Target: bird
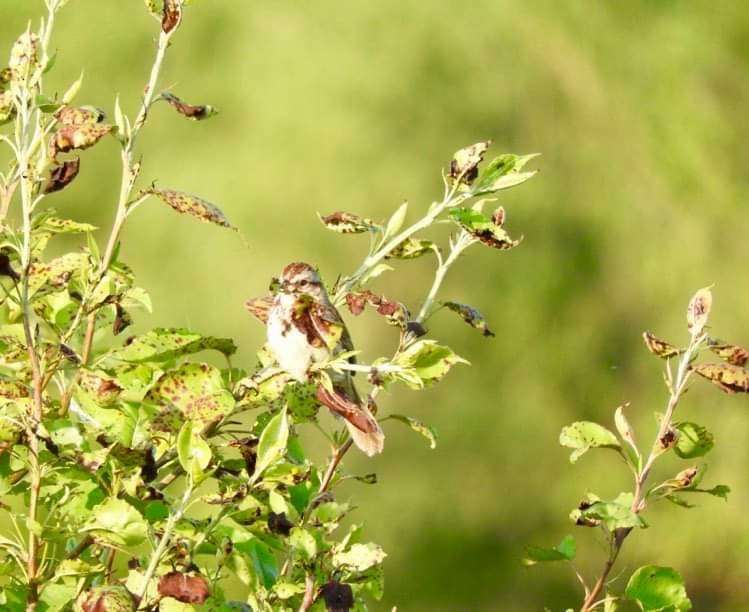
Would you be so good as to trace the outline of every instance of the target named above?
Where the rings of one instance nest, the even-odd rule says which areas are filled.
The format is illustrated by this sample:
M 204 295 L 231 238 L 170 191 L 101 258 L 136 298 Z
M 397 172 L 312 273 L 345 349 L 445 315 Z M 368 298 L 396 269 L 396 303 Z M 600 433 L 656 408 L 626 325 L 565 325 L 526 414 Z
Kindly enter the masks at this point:
M 314 364 L 321 363 L 340 353 L 354 350 L 350 335 L 342 318 L 330 299 L 317 270 L 308 263 L 294 262 L 284 268 L 278 282 L 277 292 L 267 310 L 266 326 L 268 347 L 281 368 L 293 379 L 303 383 L 309 380 L 309 368 Z M 354 444 L 368 456 L 373 456 L 382 452 L 384 444 L 384 434 L 371 409 L 373 405 L 363 403 L 354 385 L 352 371 L 329 371 L 329 376 L 332 383 L 332 389 L 319 383 L 316 393 L 317 399 L 335 414 L 343 418 Z

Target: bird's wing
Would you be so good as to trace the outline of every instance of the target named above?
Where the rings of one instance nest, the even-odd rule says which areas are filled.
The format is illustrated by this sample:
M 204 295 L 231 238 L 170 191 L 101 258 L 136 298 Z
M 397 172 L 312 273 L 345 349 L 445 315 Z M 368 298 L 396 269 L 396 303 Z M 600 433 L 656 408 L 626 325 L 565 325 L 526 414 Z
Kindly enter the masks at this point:
M 245 308 L 263 324 L 267 324 L 268 314 L 273 302 L 273 298 L 270 296 L 263 296 L 265 297 L 251 298 L 245 302 Z
M 334 353 L 353 350 L 353 344 L 348 331 L 344 322 L 337 310 L 332 305 L 321 303 L 313 303 L 308 310 L 310 320 L 314 328 L 316 333 Z M 355 363 L 353 356 L 349 361 Z

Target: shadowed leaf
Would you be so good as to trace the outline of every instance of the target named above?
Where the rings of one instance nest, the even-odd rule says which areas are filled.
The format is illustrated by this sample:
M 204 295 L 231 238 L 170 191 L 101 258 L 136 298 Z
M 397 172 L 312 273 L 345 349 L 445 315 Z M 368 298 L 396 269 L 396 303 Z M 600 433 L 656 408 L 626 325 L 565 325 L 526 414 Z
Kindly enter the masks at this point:
M 540 562 L 544 562 L 574 560 L 576 553 L 576 543 L 572 535 L 567 535 L 562 540 L 560 544 L 551 549 L 530 546 L 526 548 L 526 557 L 523 561 L 524 565 L 530 566 Z
M 437 433 L 432 427 L 424 423 L 413 417 L 396 414 L 390 414 L 388 418 L 394 419 L 404 423 L 409 426 L 412 430 L 426 438 L 429 442 L 431 449 L 435 449 L 437 444 Z
M 80 158 L 75 159 L 62 162 L 62 163 L 53 167 L 50 173 L 50 177 L 44 188 L 44 193 L 49 194 L 63 189 L 73 181 L 78 175 L 80 167 Z
M 206 579 L 199 575 L 191 575 L 173 571 L 164 575 L 159 579 L 158 590 L 159 594 L 165 597 L 171 597 L 183 603 L 194 603 L 203 604 L 210 594 L 209 584 Z
M 708 453 L 714 447 L 714 439 L 712 434 L 703 427 L 693 422 L 682 422 L 674 425 L 679 432 L 678 439 L 674 448 L 674 452 L 681 458 L 686 459 L 702 456 Z
M 329 612 L 348 612 L 354 607 L 354 598 L 352 589 L 350 585 L 334 581 L 326 583 L 322 587 L 322 596 L 324 600 L 326 608 Z
M 496 335 L 490 330 L 486 321 L 481 313 L 469 306 L 455 302 L 447 301 L 442 304 L 450 310 L 460 315 L 462 319 L 472 327 L 482 332 L 483 336 L 488 337 L 492 337 Z

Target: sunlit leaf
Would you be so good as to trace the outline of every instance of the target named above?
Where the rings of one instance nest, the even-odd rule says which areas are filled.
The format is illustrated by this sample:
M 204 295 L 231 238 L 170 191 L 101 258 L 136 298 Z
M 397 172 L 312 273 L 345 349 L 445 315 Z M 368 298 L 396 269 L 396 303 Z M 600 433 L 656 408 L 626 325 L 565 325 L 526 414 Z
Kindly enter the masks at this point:
M 526 557 L 523 561 L 524 564 L 529 566 L 541 562 L 574 560 L 576 553 L 576 543 L 572 535 L 566 535 L 558 545 L 551 549 L 530 546 L 526 548 Z
M 373 543 L 364 544 L 358 543 L 353 545 L 347 550 L 334 553 L 332 560 L 335 567 L 361 572 L 381 563 L 387 555 L 380 546 Z
M 694 372 L 717 386 L 726 393 L 745 393 L 749 392 L 749 369 L 725 363 L 702 363 L 692 367 Z
M 574 449 L 570 456 L 570 460 L 573 464 L 584 454 L 592 448 L 607 448 L 619 451 L 621 446 L 616 436 L 610 431 L 604 427 L 596 423 L 588 421 L 580 421 L 563 428 L 559 440 L 561 445 L 569 448 Z
M 182 328 L 157 328 L 134 338 L 124 346 L 109 353 L 110 358 L 133 363 L 164 362 L 172 360 L 178 357 L 196 353 L 206 350 L 216 350 L 227 356 L 234 354 L 238 348 L 231 339 L 206 336 L 201 335 Z
M 364 233 L 373 230 L 379 226 L 369 219 L 350 213 L 342 211 L 337 211 L 326 216 L 318 215 L 320 220 L 326 228 L 339 233 Z
M 699 289 L 689 302 L 687 313 L 687 318 L 688 328 L 692 335 L 696 336 L 700 334 L 707 323 L 711 308 L 712 302 L 712 294 L 709 287 Z
M 672 568 L 649 565 L 638 568 L 632 575 L 627 585 L 625 592 L 626 597 L 636 601 L 644 611 L 664 611 L 668 610 L 687 611 L 692 609 L 692 604 L 687 595 L 683 580 L 680 574 Z
M 136 546 L 145 541 L 148 531 L 148 524 L 140 513 L 132 506 L 122 499 L 110 498 L 95 507 L 92 518 L 84 528 L 84 531 L 89 533 L 99 540 L 119 546 Z
M 416 388 L 439 381 L 447 374 L 453 365 L 460 363 L 468 364 L 468 362 L 454 353 L 449 347 L 439 344 L 433 340 L 419 340 L 412 344 L 398 355 L 393 362 L 396 365 L 402 366 L 413 372 L 419 382 L 414 385 L 408 385 Z
M 720 358 L 730 364 L 738 366 L 745 366 L 749 360 L 749 352 L 740 346 L 734 345 L 711 339 L 708 345 L 711 351 L 715 353 Z
M 177 445 L 178 457 L 180 464 L 187 474 L 191 475 L 194 481 L 198 481 L 202 477 L 204 472 L 210 463 L 212 456 L 212 452 L 210 447 L 206 441 L 193 429 L 193 423 L 187 420 L 180 430 L 177 439 Z
M 152 194 L 178 212 L 183 214 L 187 214 L 203 222 L 212 223 L 224 227 L 232 229 L 236 229 L 229 221 L 223 212 L 215 205 L 200 197 L 187 193 L 169 189 L 162 189 L 153 187 L 146 192 Z
M 684 352 L 684 349 L 680 349 L 669 343 L 660 339 L 648 332 L 643 332 L 643 338 L 646 346 L 650 352 L 663 359 L 668 359 Z
M 197 121 L 206 119 L 218 113 L 211 105 L 191 105 L 186 103 L 176 96 L 167 92 L 161 93 L 161 98 L 171 105 L 178 113 L 190 119 Z
M 267 468 L 281 459 L 285 455 L 289 434 L 289 425 L 286 410 L 284 409 L 272 418 L 263 430 L 259 440 L 255 470 L 251 478 L 251 482 L 256 482 Z
M 456 151 L 450 164 L 449 176 L 452 181 L 458 181 L 462 183 L 469 184 L 478 176 L 478 167 L 489 147 L 491 141 L 479 142 Z
M 503 154 L 489 162 L 473 184 L 471 192 L 474 195 L 481 195 L 491 193 L 518 185 L 526 181 L 535 175 L 538 171 L 521 171 L 528 162 L 538 156 L 538 154 L 532 154 L 521 156 L 513 154 Z

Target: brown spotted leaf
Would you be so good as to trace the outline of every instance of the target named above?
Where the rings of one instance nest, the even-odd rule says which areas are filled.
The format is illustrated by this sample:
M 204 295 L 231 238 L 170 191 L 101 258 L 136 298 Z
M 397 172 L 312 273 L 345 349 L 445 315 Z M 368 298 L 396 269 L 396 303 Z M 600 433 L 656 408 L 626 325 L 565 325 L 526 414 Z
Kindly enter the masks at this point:
M 669 343 L 658 338 L 649 332 L 643 332 L 643 339 L 649 351 L 655 355 L 663 359 L 668 359 L 683 353 L 685 349 L 680 349 Z
M 53 115 L 60 125 L 78 127 L 88 124 L 92 124 L 101 123 L 105 118 L 104 112 L 97 108 L 91 107 L 77 107 L 66 105 L 58 109 Z
M 450 310 L 460 315 L 462 319 L 472 327 L 479 330 L 486 337 L 492 337 L 496 335 L 490 330 L 486 321 L 482 314 L 475 309 L 467 305 L 451 301 L 447 301 L 442 304 Z
M 39 36 L 32 32 L 27 31 L 18 38 L 11 49 L 11 54 L 9 62 L 9 73 L 11 81 L 23 85 L 27 85 L 27 81 L 39 67 L 39 55 L 38 50 L 40 42 Z
M 53 167 L 50 173 L 50 177 L 44 188 L 44 193 L 49 194 L 63 189 L 73 181 L 78 175 L 80 167 L 80 158 L 75 159 L 62 162 L 62 163 Z
M 160 578 L 158 588 L 158 593 L 164 597 L 170 597 L 184 603 L 192 603 L 203 604 L 210 594 L 209 584 L 206 579 L 199 575 L 189 575 L 173 571 L 166 574 Z
M 707 323 L 712 303 L 712 294 L 708 286 L 699 290 L 692 298 L 689 303 L 687 311 L 687 318 L 688 328 L 692 335 L 696 336 L 700 334 Z
M 749 392 L 749 370 L 738 366 L 725 363 L 704 363 L 696 365 L 692 368 L 694 372 L 713 383 L 726 393 Z
M 356 316 L 362 313 L 366 305 L 369 304 L 376 309 L 377 313 L 385 317 L 389 324 L 400 327 L 404 329 L 410 317 L 408 309 L 401 303 L 389 300 L 383 296 L 378 295 L 369 290 L 365 290 L 360 292 L 353 292 L 346 295 L 346 304 L 352 314 Z
M 96 403 L 101 406 L 106 406 L 116 402 L 123 390 L 123 389 L 116 380 L 102 373 L 87 370 L 81 372 L 80 380 L 78 384 L 89 396 L 96 400 Z
M 133 363 L 158 363 L 172 360 L 179 357 L 207 350 L 216 350 L 228 357 L 236 352 L 237 348 L 231 339 L 206 336 L 181 328 L 156 328 L 140 336 L 131 339 L 123 347 L 112 350 L 108 355 L 112 359 Z
M 163 100 L 170 104 L 178 113 L 193 120 L 197 121 L 206 119 L 218 113 L 211 105 L 191 105 L 186 103 L 176 96 L 165 91 L 161 96 Z
M 153 427 L 158 430 L 175 432 L 180 429 L 186 420 L 192 421 L 195 431 L 199 432 L 209 425 L 218 421 L 233 410 L 235 402 L 233 396 L 225 387 L 220 370 L 207 364 L 199 363 L 184 363 L 176 368 L 168 371 L 160 378 L 147 394 L 145 400 L 159 406 L 159 414 L 153 419 Z
M 162 189 L 152 188 L 149 192 L 178 212 L 190 215 L 204 222 L 213 223 L 223 227 L 235 229 L 221 210 L 213 204 L 197 196 L 169 189 Z
M 733 345 L 717 340 L 711 340 L 709 342 L 709 348 L 720 358 L 730 364 L 738 366 L 744 366 L 749 360 L 749 352 L 743 348 L 737 345 Z
M 164 0 L 164 5 L 162 23 L 162 29 L 164 33 L 168 34 L 179 25 L 181 18 L 182 10 L 180 0 Z
M 76 603 L 82 612 L 134 612 L 136 608 L 135 600 L 131 594 L 124 586 L 116 585 L 94 587 L 87 591 L 81 594 Z
M 492 220 L 488 218 L 480 212 L 471 208 L 459 207 L 449 210 L 449 217 L 456 223 L 476 239 L 490 247 L 502 250 L 507 250 L 515 247 L 521 242 L 522 238 L 514 241 L 503 228 Z M 504 223 L 505 217 L 504 212 L 499 219 Z
M 318 214 L 320 220 L 326 228 L 339 233 L 364 233 L 378 227 L 375 223 L 369 219 L 361 217 L 352 213 L 342 211 L 338 211 L 325 216 Z
M 91 147 L 98 143 L 105 135 L 111 132 L 113 126 L 107 124 L 91 123 L 85 123 L 79 126 L 71 125 L 62 125 L 52 136 L 49 143 L 49 151 L 51 159 L 56 159 L 57 154 L 61 152 L 67 152 L 73 150 L 83 150 Z
M 458 181 L 462 183 L 469 184 L 478 176 L 478 167 L 482 160 L 484 155 L 488 149 L 491 141 L 477 143 L 459 150 L 455 153 L 451 162 L 449 176 L 452 181 Z

